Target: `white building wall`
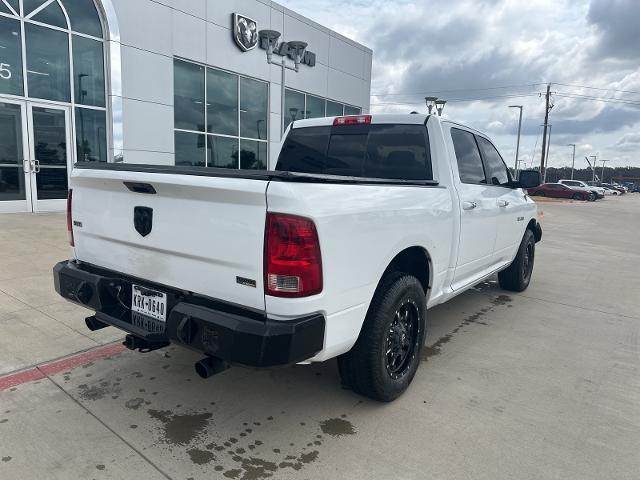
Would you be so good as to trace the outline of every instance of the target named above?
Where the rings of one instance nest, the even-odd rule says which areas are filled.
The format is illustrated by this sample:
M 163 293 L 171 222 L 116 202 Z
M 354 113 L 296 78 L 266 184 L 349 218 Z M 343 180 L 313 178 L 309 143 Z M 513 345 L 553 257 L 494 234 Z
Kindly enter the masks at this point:
M 317 55 L 315 68 L 301 65 L 299 73 L 287 71 L 287 87 L 343 103 L 360 107 L 365 112 L 369 111 L 372 51 L 276 3 L 265 0 L 112 0 L 119 25 L 121 62 L 123 135 L 122 142 L 124 161 L 129 163 L 174 164 L 173 59 L 178 57 L 270 82 L 270 167 L 274 166 L 278 149 L 281 112 L 280 90 L 281 76 L 280 68 L 267 64 L 265 51 L 258 48 L 244 53 L 236 45 L 232 37 L 232 13 L 238 13 L 257 20 L 258 29 L 272 29 L 282 32 L 282 40 L 302 40 L 309 44 L 308 49 Z

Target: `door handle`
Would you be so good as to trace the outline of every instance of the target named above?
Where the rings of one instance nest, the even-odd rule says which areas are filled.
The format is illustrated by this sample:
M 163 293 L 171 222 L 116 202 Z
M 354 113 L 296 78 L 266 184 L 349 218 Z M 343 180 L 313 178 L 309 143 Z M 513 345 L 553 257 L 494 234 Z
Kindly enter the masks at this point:
M 36 174 L 40 173 L 40 161 L 38 160 L 34 160 L 34 171 Z
M 497 203 L 498 206 L 503 208 L 508 206 L 510 204 L 509 201 L 505 200 L 498 200 Z
M 472 201 L 464 201 L 462 205 L 463 210 L 472 210 L 476 208 L 477 207 L 477 203 Z

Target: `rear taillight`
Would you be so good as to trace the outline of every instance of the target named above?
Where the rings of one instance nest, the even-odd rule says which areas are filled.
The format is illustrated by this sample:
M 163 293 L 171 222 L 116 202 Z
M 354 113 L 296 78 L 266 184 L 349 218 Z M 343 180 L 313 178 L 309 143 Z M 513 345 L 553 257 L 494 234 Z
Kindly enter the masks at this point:
M 266 221 L 264 271 L 265 294 L 280 297 L 305 297 L 321 293 L 323 286 L 321 257 L 319 241 L 315 225 L 311 219 L 291 215 L 275 213 L 268 213 Z
M 372 119 L 371 115 L 361 115 L 357 116 L 350 116 L 336 117 L 333 124 L 334 126 L 349 125 L 366 125 L 371 124 Z
M 74 246 L 73 228 L 72 213 L 72 189 L 69 189 L 68 193 L 67 202 L 67 227 L 69 238 L 69 242 L 72 247 Z

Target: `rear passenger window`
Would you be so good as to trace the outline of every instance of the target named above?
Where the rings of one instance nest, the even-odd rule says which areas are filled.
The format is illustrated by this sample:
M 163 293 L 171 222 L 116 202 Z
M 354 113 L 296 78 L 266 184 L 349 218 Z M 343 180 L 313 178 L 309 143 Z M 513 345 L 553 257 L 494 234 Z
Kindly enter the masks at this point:
M 482 184 L 486 183 L 486 178 L 481 156 L 473 134 L 463 130 L 452 128 L 451 133 L 455 151 L 460 179 L 462 183 L 475 184 Z
M 410 125 L 376 124 L 368 125 L 300 128 L 291 130 L 284 144 L 276 167 L 276 171 L 285 171 L 371 178 L 415 180 L 429 180 L 433 179 L 428 138 L 426 127 L 422 125 Z
M 508 186 L 511 181 L 511 177 L 507 167 L 497 150 L 490 141 L 483 137 L 477 136 L 478 141 L 486 166 L 488 175 L 487 175 L 493 185 Z
M 369 134 L 367 156 L 364 165 L 363 177 L 417 180 L 432 179 L 432 175 L 429 148 L 425 127 L 416 125 L 375 125 Z

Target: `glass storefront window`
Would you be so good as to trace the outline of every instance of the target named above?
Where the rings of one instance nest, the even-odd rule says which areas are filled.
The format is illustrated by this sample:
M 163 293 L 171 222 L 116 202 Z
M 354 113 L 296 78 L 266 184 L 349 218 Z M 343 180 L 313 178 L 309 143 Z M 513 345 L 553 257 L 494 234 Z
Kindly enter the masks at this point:
M 307 95 L 306 107 L 305 114 L 305 118 L 316 118 L 325 117 L 325 99 L 309 95 Z
M 10 7 L 14 9 L 15 13 L 16 12 L 19 16 L 20 12 L 19 0 L 6 0 L 6 1 Z
M 208 166 L 214 168 L 267 168 L 268 142 L 269 87 L 267 82 L 252 79 L 216 69 L 206 67 L 182 60 L 174 59 L 175 90 L 174 97 L 175 123 L 175 159 L 176 165 Z M 200 108 L 200 103 L 206 104 L 206 108 Z M 206 129 L 199 126 L 206 125 Z M 194 132 L 207 132 L 202 134 Z
M 174 104 L 175 128 L 196 131 L 205 131 L 205 71 L 204 67 L 191 63 L 178 60 L 174 60 Z
M 284 125 L 286 129 L 291 122 L 305 118 L 304 117 L 305 103 L 305 95 L 302 93 L 290 90 L 286 90 L 285 95 L 285 120 Z
M 361 111 L 361 109 L 357 107 L 353 107 L 351 106 L 345 105 L 344 111 L 344 115 L 360 115 Z
M 73 40 L 74 79 L 75 99 L 76 103 L 84 105 L 103 107 L 105 106 L 105 84 L 104 71 L 103 48 L 102 42 L 74 35 Z
M 241 163 L 240 168 L 245 169 L 267 169 L 267 143 L 247 140 L 241 140 L 240 145 L 240 157 Z
M 240 116 L 241 127 L 240 136 L 246 138 L 267 139 L 267 131 L 268 87 L 266 83 L 246 78 L 240 78 L 240 89 L 241 95 L 240 108 L 241 118 Z
M 236 76 L 219 70 L 207 69 L 207 118 L 208 132 L 226 135 L 238 136 L 238 77 Z
M 41 6 L 44 2 L 44 0 L 23 0 L 23 3 L 24 15 L 27 16 L 32 13 L 35 9 Z
M 238 154 L 238 140 L 233 138 L 214 136 L 209 136 L 207 163 L 208 167 L 239 169 Z
M 4 17 L 0 17 L 0 94 L 23 95 L 22 53 L 21 38 L 21 26 L 18 20 L 11 19 Z
M 25 24 L 28 92 L 30 97 L 57 101 L 70 102 L 70 68 L 68 42 L 68 37 L 67 33 L 31 24 Z
M 77 107 L 75 110 L 77 159 L 79 161 L 90 161 L 107 162 L 106 136 L 106 112 L 103 110 L 97 110 Z
M 50 25 L 55 26 L 66 29 L 68 28 L 67 22 L 61 7 L 58 3 L 54 1 L 54 2 L 48 5 L 48 6 L 41 10 L 32 17 L 31 16 L 32 20 Z
M 195 166 L 204 167 L 206 160 L 206 142 L 207 136 L 203 134 L 175 131 L 175 164 L 178 166 Z
M 89 0 L 63 0 L 63 4 L 69 17 L 71 30 L 93 36 L 99 38 L 103 38 L 102 28 L 99 16 L 93 1 Z
M 344 107 L 342 104 L 335 102 L 331 101 L 327 101 L 326 114 L 327 117 L 342 116 L 344 113 Z

